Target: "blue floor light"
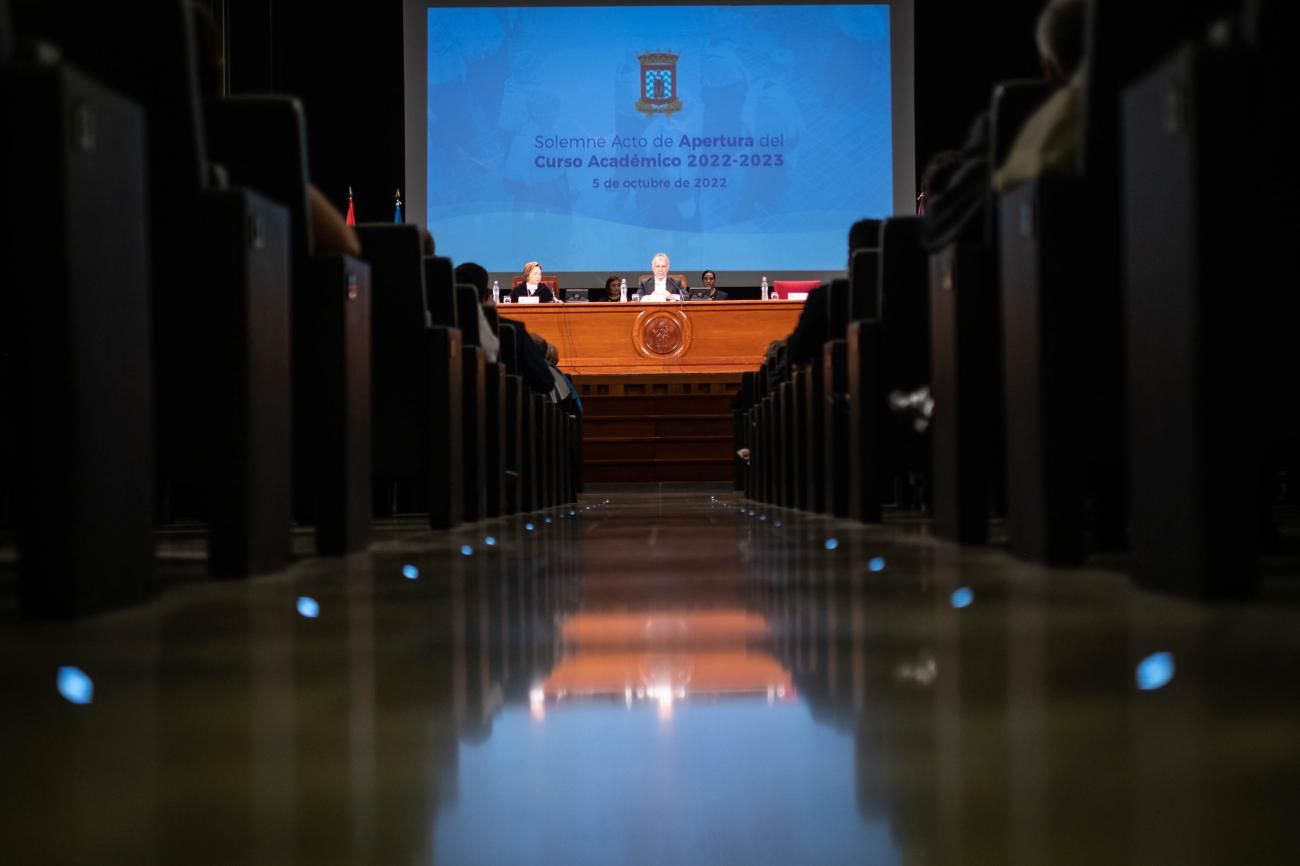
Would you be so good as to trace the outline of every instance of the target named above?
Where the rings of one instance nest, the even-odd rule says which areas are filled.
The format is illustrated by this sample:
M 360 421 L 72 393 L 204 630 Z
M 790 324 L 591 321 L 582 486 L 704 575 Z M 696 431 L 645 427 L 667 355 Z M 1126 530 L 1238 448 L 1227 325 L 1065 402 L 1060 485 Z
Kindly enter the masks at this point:
M 74 666 L 64 666 L 59 668 L 57 678 L 57 687 L 60 694 L 71 703 L 81 705 L 92 704 L 94 687 L 91 678 L 82 670 Z

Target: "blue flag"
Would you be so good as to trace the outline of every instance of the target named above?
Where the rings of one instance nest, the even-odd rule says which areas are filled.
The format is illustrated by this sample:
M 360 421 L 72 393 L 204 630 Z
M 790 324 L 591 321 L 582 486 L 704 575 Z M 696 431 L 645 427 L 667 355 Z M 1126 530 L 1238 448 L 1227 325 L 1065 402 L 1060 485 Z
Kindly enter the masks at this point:
M 395 197 L 395 202 L 394 223 L 400 224 L 404 222 L 403 217 L 400 189 L 397 189 Z

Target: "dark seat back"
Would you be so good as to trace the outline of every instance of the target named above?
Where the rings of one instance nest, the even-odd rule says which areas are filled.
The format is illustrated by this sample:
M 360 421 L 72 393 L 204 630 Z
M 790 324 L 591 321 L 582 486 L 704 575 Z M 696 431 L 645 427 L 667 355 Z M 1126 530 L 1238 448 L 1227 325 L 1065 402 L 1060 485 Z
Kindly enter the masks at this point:
M 185 218 L 195 213 L 198 196 L 207 188 L 207 158 L 201 115 L 192 9 L 186 0 L 138 0 L 128 11 L 119 6 L 87 0 L 67 0 L 55 3 L 44 0 L 17 0 L 12 5 L 16 32 L 56 43 L 66 58 L 113 89 L 142 106 L 147 115 L 148 167 L 150 188 L 149 213 L 156 299 L 165 311 L 174 295 L 184 296 L 192 281 L 185 279 L 193 247 L 193 224 Z
M 7 503 L 8 472 L 15 473 L 13 504 L 19 531 L 22 606 L 26 617 L 82 615 L 139 601 L 153 589 L 152 407 L 149 344 L 149 274 L 145 217 L 144 117 L 139 107 L 66 64 L 19 61 L 0 71 L 0 110 L 5 118 L 4 157 L 0 172 L 7 193 L 23 203 L 0 219 L 10 272 L 0 294 L 0 488 L 0 517 Z
M 857 249 L 874 249 L 879 248 L 881 220 L 870 218 L 859 220 L 852 225 L 849 232 L 848 247 L 850 254 Z
M 150 114 L 148 134 L 151 146 L 150 161 L 155 168 L 168 163 L 175 168 L 175 179 L 188 179 L 172 195 L 205 185 L 200 169 L 205 157 L 198 97 L 197 56 L 191 7 L 187 0 L 136 0 L 129 9 L 88 0 L 65 0 L 55 3 L 39 0 L 11 0 L 14 30 L 19 34 L 51 40 L 58 45 L 64 57 L 142 105 Z M 160 142 L 172 147 L 168 153 L 155 152 Z M 167 193 L 158 192 L 155 200 L 168 201 Z
M 844 339 L 846 326 L 852 317 L 852 298 L 850 280 L 843 278 L 833 279 L 828 285 L 827 324 L 826 341 Z
M 286 96 L 236 96 L 206 102 L 205 108 L 207 140 L 212 160 L 226 167 L 233 182 L 253 188 L 284 205 L 289 210 L 293 256 L 296 274 L 304 273 L 306 259 L 314 250 L 307 191 L 309 180 L 305 114 L 299 100 Z
M 14 40 L 8 0 L 0 0 L 0 65 L 7 64 L 11 59 L 13 55 Z
M 460 328 L 460 322 L 453 267 L 450 259 L 443 257 L 426 257 L 424 262 L 425 278 L 425 298 L 432 324 L 455 328 Z
M 417 225 L 362 224 L 356 228 L 371 269 L 372 313 L 372 435 L 376 480 L 401 476 L 427 448 L 427 418 L 421 408 L 428 403 L 427 346 L 422 237 Z
M 427 311 L 423 248 L 419 226 L 382 223 L 364 223 L 355 227 L 363 247 L 363 257 L 370 262 L 374 296 L 372 315 L 376 334 L 422 333 Z
M 505 365 L 508 374 L 519 376 L 519 367 L 517 337 L 517 333 L 514 327 L 498 327 L 498 334 L 500 343 L 499 354 L 500 362 Z
M 207 157 L 202 128 L 192 13 L 186 0 L 139 0 L 126 14 L 122 7 L 88 0 L 69 0 L 57 3 L 40 0 L 17 0 L 12 7 L 15 31 L 29 37 L 45 39 L 56 44 L 69 61 L 139 105 L 146 113 L 149 202 L 148 212 L 156 355 L 169 360 L 156 368 L 161 408 L 160 446 L 169 447 L 175 436 L 170 410 L 193 386 L 192 363 L 203 363 L 191 334 L 194 287 L 200 276 L 193 273 L 195 223 L 199 198 L 207 186 Z
M 913 217 L 899 217 L 886 220 L 882 225 L 878 280 L 881 299 L 880 318 L 884 326 L 886 381 L 888 387 L 909 389 L 928 383 L 929 367 L 929 316 L 928 261 L 921 244 L 921 219 Z
M 479 311 L 478 290 L 471 284 L 455 284 L 455 292 L 458 326 L 462 332 L 463 344 L 468 346 L 481 347 L 481 343 L 478 317 Z
M 850 290 L 850 320 L 878 318 L 880 305 L 879 292 L 879 256 L 877 247 L 855 249 L 850 254 L 849 278 Z

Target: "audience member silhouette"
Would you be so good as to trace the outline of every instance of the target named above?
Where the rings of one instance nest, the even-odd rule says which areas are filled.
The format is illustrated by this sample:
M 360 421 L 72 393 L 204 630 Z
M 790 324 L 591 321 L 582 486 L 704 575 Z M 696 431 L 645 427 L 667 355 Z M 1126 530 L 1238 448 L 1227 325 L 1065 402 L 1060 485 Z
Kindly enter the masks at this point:
M 936 251 L 962 240 L 984 242 L 988 215 L 991 211 L 993 167 L 990 163 L 991 118 L 987 110 L 977 116 L 959 152 L 960 161 L 943 186 L 936 186 L 926 194 L 923 242 L 927 250 Z M 1044 79 L 1054 86 L 1063 86 L 1074 76 L 1083 62 L 1086 32 L 1087 0 L 1050 0 L 1039 16 L 1036 32 L 1036 40 Z

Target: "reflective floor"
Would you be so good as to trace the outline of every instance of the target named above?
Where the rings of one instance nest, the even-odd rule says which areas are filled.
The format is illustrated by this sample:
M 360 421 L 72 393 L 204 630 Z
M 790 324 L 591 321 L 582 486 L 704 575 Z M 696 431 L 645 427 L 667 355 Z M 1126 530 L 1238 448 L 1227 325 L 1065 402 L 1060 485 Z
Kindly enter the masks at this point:
M 305 558 L 283 573 L 243 582 L 199 581 L 198 541 L 177 533 L 161 549 L 169 586 L 151 605 L 75 623 L 0 624 L 0 862 L 175 864 L 1292 864 L 1300 862 L 1300 599 L 1289 561 L 1275 562 L 1259 599 L 1217 607 L 1138 591 L 1120 572 L 1096 567 L 1060 571 L 1015 561 L 995 548 L 958 548 L 931 540 L 926 522 L 894 518 L 877 528 L 752 506 L 722 488 L 663 494 L 649 489 L 589 495 L 577 508 L 431 534 L 414 519 L 381 525 L 373 551 L 346 559 Z

